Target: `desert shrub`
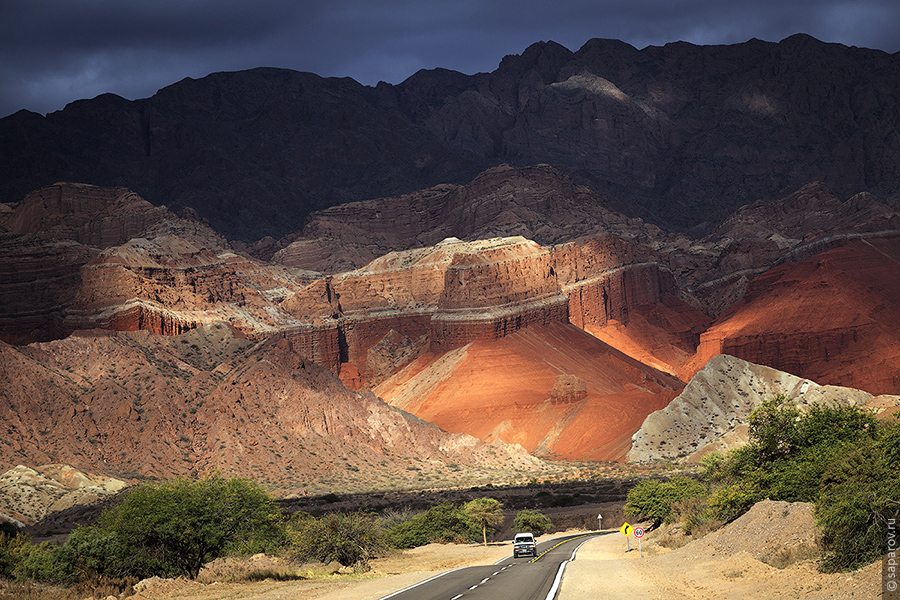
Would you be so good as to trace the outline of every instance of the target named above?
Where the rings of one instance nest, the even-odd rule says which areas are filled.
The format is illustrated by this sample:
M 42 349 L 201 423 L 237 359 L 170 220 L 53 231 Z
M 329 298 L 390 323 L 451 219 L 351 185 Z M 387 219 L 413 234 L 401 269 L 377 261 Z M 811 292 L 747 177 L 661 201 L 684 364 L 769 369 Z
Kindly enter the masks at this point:
M 433 507 L 428 510 L 392 527 L 387 534 L 387 541 L 393 547 L 402 549 L 416 547 L 432 543 L 467 543 L 477 540 L 481 532 L 459 505 L 447 502 Z
M 37 545 L 29 544 L 23 547 L 22 557 L 17 569 L 17 578 L 27 578 L 47 582 L 65 582 L 68 578 L 68 570 L 65 563 L 60 560 L 59 546 L 48 542 Z
M 831 441 L 800 449 L 793 458 L 780 461 L 772 466 L 770 474 L 771 478 L 768 488 L 770 498 L 791 502 L 815 502 L 819 499 L 824 474 L 832 465 L 840 460 L 853 445 L 845 442 Z
M 241 479 L 226 479 L 214 474 L 200 481 L 176 480 L 156 485 L 140 486 L 130 493 L 121 505 L 102 514 L 99 527 L 115 536 L 121 546 L 125 573 L 142 577 L 156 575 L 164 576 L 181 575 L 195 578 L 204 563 L 223 555 L 228 547 L 254 539 L 279 539 L 281 515 L 272 498 L 253 481 Z
M 836 571 L 853 569 L 874 561 L 888 552 L 886 531 L 889 520 L 900 519 L 900 466 L 888 456 L 884 447 L 870 440 L 858 444 L 826 472 L 823 483 L 823 489 L 816 513 L 817 521 L 822 531 L 824 548 L 826 552 L 823 570 Z
M 887 551 L 884 532 L 888 520 L 900 517 L 900 422 L 878 423 L 872 414 L 858 407 L 816 405 L 803 414 L 785 397 L 777 397 L 763 403 L 750 417 L 750 444 L 730 453 L 722 466 L 721 487 L 713 491 L 709 500 L 710 514 L 724 521 L 730 521 L 749 509 L 756 502 L 767 497 L 776 500 L 813 502 L 816 506 L 816 519 L 822 532 L 825 554 L 822 569 L 828 571 L 852 569 L 873 561 Z
M 16 576 L 23 560 L 31 552 L 31 545 L 27 537 L 23 534 L 8 535 L 5 533 L 0 533 L 0 577 L 7 578 L 12 578 Z
M 537 536 L 544 534 L 551 530 L 552 526 L 551 520 L 545 515 L 537 511 L 525 509 L 519 512 L 514 519 L 514 526 L 517 531 L 524 532 L 530 532 Z
M 650 480 L 644 480 L 629 491 L 625 508 L 625 515 L 631 517 L 642 517 L 652 519 L 655 527 L 664 522 L 670 523 L 675 520 L 676 515 L 672 508 L 674 503 L 687 498 L 702 496 L 706 491 L 705 487 L 699 481 L 686 477 L 676 477 L 668 481 Z
M 765 401 L 751 413 L 748 420 L 750 441 L 749 447 L 753 450 L 751 458 L 758 464 L 764 464 L 771 463 L 791 455 L 799 445 L 799 433 L 796 424 L 801 414 L 789 397 L 780 394 Z
M 481 527 L 484 545 L 487 546 L 487 540 L 486 533 L 488 528 L 492 529 L 502 524 L 504 518 L 502 512 L 502 503 L 495 499 L 491 498 L 478 498 L 468 502 L 463 506 L 463 510 L 471 521 Z
M 712 483 L 720 481 L 724 475 L 723 470 L 725 463 L 725 454 L 719 451 L 714 451 L 704 455 L 699 462 L 700 466 L 699 477 L 701 481 L 708 483 Z
M 675 521 L 681 522 L 681 527 L 687 535 L 692 535 L 698 537 L 710 532 L 717 527 L 709 528 L 714 523 L 718 524 L 722 522 L 710 517 L 709 500 L 706 496 L 694 496 L 672 502 L 672 511 L 675 515 Z
M 299 560 L 316 560 L 323 563 L 339 562 L 342 566 L 364 568 L 369 560 L 387 549 L 383 531 L 378 521 L 372 514 L 364 512 L 337 512 L 327 514 L 318 519 L 306 516 L 291 520 L 289 535 L 292 556 Z
M 746 512 L 757 502 L 763 500 L 766 496 L 752 480 L 737 480 L 724 485 L 713 492 L 710 496 L 708 502 L 708 516 L 724 523 L 731 522 Z
M 79 527 L 71 533 L 65 543 L 57 552 L 62 579 L 68 580 L 86 581 L 103 577 L 125 577 L 128 573 L 128 558 L 118 536 L 114 532 L 97 527 Z

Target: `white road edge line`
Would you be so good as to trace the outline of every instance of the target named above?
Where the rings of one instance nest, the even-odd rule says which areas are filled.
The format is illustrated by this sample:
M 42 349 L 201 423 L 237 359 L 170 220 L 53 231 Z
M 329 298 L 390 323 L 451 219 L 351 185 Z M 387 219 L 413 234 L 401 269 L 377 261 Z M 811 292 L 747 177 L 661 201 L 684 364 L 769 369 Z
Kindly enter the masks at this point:
M 574 549 L 570 558 L 560 564 L 556 577 L 553 584 L 546 597 L 546 600 L 555 600 L 561 581 L 563 574 L 568 563 L 575 559 L 575 555 L 582 545 L 595 538 L 597 536 L 593 536 L 585 540 Z
M 428 579 L 419 582 L 380 598 L 377 600 L 386 600 L 393 597 L 413 589 L 451 573 L 467 567 L 461 567 L 456 569 L 452 569 L 434 576 Z

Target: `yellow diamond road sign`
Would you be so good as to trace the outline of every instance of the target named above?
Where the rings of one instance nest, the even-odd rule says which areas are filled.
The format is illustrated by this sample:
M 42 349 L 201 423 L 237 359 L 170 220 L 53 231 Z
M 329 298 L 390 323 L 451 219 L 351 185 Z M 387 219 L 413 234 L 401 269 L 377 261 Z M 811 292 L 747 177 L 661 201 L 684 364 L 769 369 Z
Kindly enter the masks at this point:
M 629 537 L 634 530 L 634 529 L 631 525 L 626 522 L 623 525 L 620 529 L 620 532 L 627 537 L 628 535 Z

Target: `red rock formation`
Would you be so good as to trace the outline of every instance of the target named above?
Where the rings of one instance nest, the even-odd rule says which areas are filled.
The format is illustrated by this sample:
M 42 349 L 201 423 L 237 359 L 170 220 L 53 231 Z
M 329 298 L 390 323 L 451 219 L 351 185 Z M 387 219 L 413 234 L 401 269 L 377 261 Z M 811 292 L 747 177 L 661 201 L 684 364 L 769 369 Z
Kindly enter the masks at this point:
M 683 375 L 687 377 L 714 355 L 723 353 L 801 376 L 817 382 L 861 389 L 873 394 L 896 394 L 900 388 L 900 335 L 896 329 L 900 318 L 900 279 L 897 275 L 900 262 L 900 237 L 852 241 L 798 263 L 788 263 L 752 280 L 744 299 L 719 319 L 702 335 L 696 359 Z
M 83 245 L 104 248 L 121 244 L 141 233 L 151 225 L 173 216 L 165 207 L 156 207 L 126 188 L 108 188 L 71 183 L 58 183 L 30 193 L 18 205 L 6 224 L 8 231 L 18 234 L 32 233 L 44 239 L 72 239 Z
M 97 254 L 96 250 L 71 241 L 42 240 L 33 235 L 16 235 L 8 233 L 0 233 L 0 339 L 8 343 L 25 343 L 36 340 L 48 340 L 60 337 L 66 333 L 63 323 L 66 311 L 71 304 L 81 282 L 80 268 Z
M 813 182 L 784 197 L 762 199 L 741 208 L 722 223 L 713 233 L 691 247 L 688 253 L 674 252 L 669 255 L 669 264 L 676 274 L 680 287 L 691 289 L 691 294 L 712 316 L 718 316 L 743 297 L 750 279 L 785 261 L 799 261 L 843 244 L 846 240 L 891 237 L 900 234 L 900 213 L 892 206 L 876 201 L 867 193 L 859 193 L 844 201 L 822 183 Z
M 187 239 L 171 235 L 161 235 L 152 239 L 136 238 L 123 245 L 108 249 L 82 269 L 82 285 L 64 322 L 70 330 L 102 327 L 126 331 L 143 329 L 164 334 L 177 334 L 199 325 L 221 320 L 227 321 L 247 335 L 261 336 L 302 325 L 276 307 L 287 295 L 301 289 L 301 283 L 283 269 L 265 266 L 227 251 L 217 253 L 195 245 Z
M 638 219 L 628 218 L 609 209 L 605 200 L 550 166 L 515 167 L 502 165 L 483 172 L 465 185 L 442 185 L 401 196 L 349 203 L 313 213 L 302 232 L 285 237 L 280 243 L 283 247 L 271 257 L 274 262 L 290 267 L 332 273 L 358 268 L 393 251 L 436 245 L 446 238 L 456 238 L 469 241 L 520 236 L 544 245 L 558 244 L 602 231 L 628 239 L 637 244 L 687 244 L 686 238 L 667 233 Z
M 0 386 L 4 391 L 0 409 L 0 425 L 6 433 L 0 446 L 0 471 L 18 464 L 65 462 L 87 470 L 128 478 L 200 475 L 215 467 L 225 474 L 250 477 L 282 493 L 370 488 L 380 482 L 387 487 L 425 485 L 424 480 L 453 482 L 444 465 L 451 462 L 491 474 L 511 468 L 529 471 L 541 465 L 519 449 L 482 443 L 469 436 L 449 433 L 407 418 L 370 394 L 351 393 L 331 373 L 301 356 L 287 338 L 259 343 L 234 338 L 229 328 L 221 323 L 198 328 L 180 336 L 159 336 L 145 332 L 76 334 L 64 340 L 16 348 L 0 343 Z
M 375 388 L 375 392 L 392 404 L 450 431 L 466 431 L 486 441 L 499 440 L 517 443 L 540 456 L 588 460 L 620 460 L 628 450 L 631 437 L 649 413 L 662 407 L 679 392 L 683 384 L 675 378 L 643 365 L 571 325 L 554 323 L 545 326 L 534 325 L 498 340 L 473 342 L 449 352 L 424 355 Z
M 82 266 L 99 256 L 99 251 L 140 236 L 155 238 L 175 235 L 199 247 L 221 252 L 227 246 L 226 242 L 188 210 L 178 217 L 162 207 L 155 207 L 125 188 L 103 188 L 78 184 L 59 183 L 31 193 L 3 217 L 3 225 L 8 231 L 0 240 L 0 320 L 0 340 L 17 343 L 58 338 L 71 332 L 73 325 L 64 321 L 75 303 L 83 303 L 85 294 L 114 298 L 101 306 L 99 310 L 128 303 L 115 314 L 100 315 L 96 321 L 112 328 L 131 329 L 146 329 L 176 333 L 197 325 L 197 320 L 172 313 L 161 303 L 155 306 L 140 303 L 140 294 L 132 283 L 117 275 L 97 287 L 89 270 L 86 282 L 83 278 Z M 94 293 L 81 289 L 82 284 L 95 287 Z M 73 309 L 85 313 L 83 304 Z
M 650 315 L 657 306 L 670 306 L 669 313 L 699 314 L 677 300 L 673 277 L 651 260 L 653 254 L 609 235 L 546 249 L 522 238 L 501 238 L 468 243 L 449 238 L 435 247 L 390 253 L 363 268 L 321 280 L 288 297 L 280 306 L 297 319 L 322 318 L 324 323 L 334 316 L 342 340 L 340 361 L 348 365 L 348 381 L 355 381 L 358 372 L 363 382 L 376 375 L 367 366 L 369 351 L 392 331 L 410 339 L 428 338 L 433 352 L 444 352 L 478 340 L 495 341 L 529 326 L 570 322 L 582 328 L 605 326 L 610 320 L 627 324 L 629 311 L 639 310 Z M 696 318 L 674 334 L 686 353 L 694 353 L 700 318 Z

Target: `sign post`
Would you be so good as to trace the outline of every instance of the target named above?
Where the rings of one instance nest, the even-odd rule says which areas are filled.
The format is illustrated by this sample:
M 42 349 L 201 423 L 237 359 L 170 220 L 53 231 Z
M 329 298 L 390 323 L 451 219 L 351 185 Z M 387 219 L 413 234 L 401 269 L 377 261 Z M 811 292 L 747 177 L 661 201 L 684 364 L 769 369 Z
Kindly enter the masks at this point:
M 645 532 L 644 529 L 640 528 L 635 528 L 633 533 L 636 538 L 638 539 L 639 545 L 639 550 L 640 558 L 642 558 L 641 538 L 642 538 Z
M 630 552 L 630 536 L 634 530 L 632 526 L 626 522 L 620 529 L 621 533 L 626 536 L 627 546 L 627 552 Z

